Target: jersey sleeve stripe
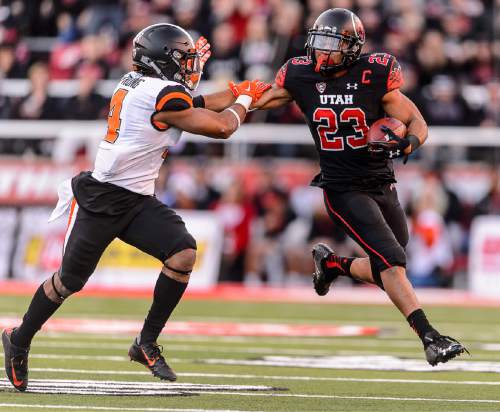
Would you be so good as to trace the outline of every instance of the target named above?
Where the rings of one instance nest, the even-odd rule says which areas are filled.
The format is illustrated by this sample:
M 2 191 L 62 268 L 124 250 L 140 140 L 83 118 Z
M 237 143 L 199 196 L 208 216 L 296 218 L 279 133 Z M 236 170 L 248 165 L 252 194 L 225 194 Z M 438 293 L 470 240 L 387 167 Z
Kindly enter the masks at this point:
M 183 100 L 188 103 L 189 107 L 193 107 L 192 101 L 191 97 L 181 92 L 172 92 L 162 97 L 158 102 L 155 107 L 157 111 L 161 111 L 163 108 L 170 100 L 175 99 L 179 99 Z

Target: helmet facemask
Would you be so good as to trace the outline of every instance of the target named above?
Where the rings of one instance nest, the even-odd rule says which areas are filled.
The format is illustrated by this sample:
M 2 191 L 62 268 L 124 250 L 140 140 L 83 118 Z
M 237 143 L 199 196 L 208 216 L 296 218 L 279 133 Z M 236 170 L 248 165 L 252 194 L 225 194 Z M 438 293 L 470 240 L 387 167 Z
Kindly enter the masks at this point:
M 174 80 L 179 81 L 191 90 L 195 90 L 199 84 L 202 74 L 200 58 L 198 52 L 193 48 L 186 52 L 179 50 L 173 50 L 172 55 L 173 61 L 178 65 L 180 69 L 174 76 Z
M 333 73 L 344 69 L 355 61 L 359 57 L 363 43 L 356 37 L 350 36 L 318 29 L 309 29 L 306 46 L 308 57 L 312 60 L 315 65 L 315 71 L 323 73 Z M 330 64 L 332 53 L 340 53 L 342 57 L 341 61 L 336 64 Z M 316 57 L 316 51 L 324 53 L 324 57 L 320 62 Z
M 195 90 L 197 87 L 201 78 L 201 66 L 199 56 L 195 49 L 190 49 L 186 52 L 178 49 L 168 51 L 164 57 L 170 57 L 164 61 L 160 60 L 154 61 L 146 56 L 141 56 L 140 62 L 152 69 L 159 77 L 165 80 L 174 80 L 186 86 L 191 90 Z

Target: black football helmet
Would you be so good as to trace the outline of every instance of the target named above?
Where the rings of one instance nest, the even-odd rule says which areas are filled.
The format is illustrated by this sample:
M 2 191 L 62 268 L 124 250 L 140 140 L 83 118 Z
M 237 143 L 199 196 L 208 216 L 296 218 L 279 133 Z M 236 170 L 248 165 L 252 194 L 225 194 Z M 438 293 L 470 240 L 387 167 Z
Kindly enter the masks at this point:
M 194 41 L 187 31 L 176 25 L 164 23 L 150 25 L 136 35 L 133 41 L 133 63 L 140 68 L 146 73 L 156 75 L 165 80 L 176 81 L 184 85 L 190 89 L 195 90 L 199 82 L 201 75 L 201 69 L 199 57 L 195 47 Z
M 308 32 L 306 47 L 308 57 L 313 61 L 315 67 L 315 71 L 327 74 L 337 72 L 344 69 L 355 62 L 359 57 L 363 46 L 365 42 L 365 30 L 359 18 L 352 12 L 346 9 L 340 8 L 334 8 L 325 11 L 317 18 L 313 26 Z M 336 64 L 330 64 L 330 55 L 334 52 L 338 52 L 342 53 L 342 59 L 340 63 Z M 320 51 L 328 54 L 328 57 L 321 61 L 317 61 L 315 51 Z

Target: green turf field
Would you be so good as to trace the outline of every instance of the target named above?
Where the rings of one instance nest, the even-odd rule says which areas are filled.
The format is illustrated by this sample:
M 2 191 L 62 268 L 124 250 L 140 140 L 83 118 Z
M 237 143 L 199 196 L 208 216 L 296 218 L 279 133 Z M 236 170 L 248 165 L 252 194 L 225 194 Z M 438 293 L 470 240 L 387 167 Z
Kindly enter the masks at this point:
M 30 379 L 33 385 L 47 385 L 45 392 L 66 388 L 89 394 L 58 394 L 18 393 L 4 385 L 0 389 L 0 410 L 13 411 L 41 410 L 124 411 L 203 411 L 208 410 L 255 411 L 500 411 L 500 374 L 491 372 L 451 371 L 414 372 L 259 365 L 255 364 L 239 365 L 241 361 L 278 360 L 291 365 L 299 358 L 305 363 L 327 364 L 326 357 L 339 356 L 367 365 L 380 361 L 380 355 L 422 360 L 424 355 L 415 336 L 393 307 L 320 304 L 241 303 L 187 300 L 182 302 L 175 313 L 174 320 L 297 323 L 330 323 L 381 327 L 381 337 L 306 338 L 178 336 L 162 337 L 168 361 L 180 377 L 175 384 L 159 382 L 142 366 L 128 361 L 126 356 L 133 335 L 97 335 L 68 333 L 40 334 L 33 342 L 30 361 Z M 433 322 L 442 332 L 461 339 L 470 348 L 473 358 L 464 356 L 456 362 L 500 362 L 500 309 L 428 307 L 427 312 Z M 146 312 L 150 301 L 139 299 L 110 299 L 79 297 L 66 302 L 56 316 L 63 317 L 86 317 L 141 320 Z M 28 302 L 28 298 L 0 296 L 0 317 L 22 315 Z M 126 390 L 147 395 L 116 396 L 112 393 Z

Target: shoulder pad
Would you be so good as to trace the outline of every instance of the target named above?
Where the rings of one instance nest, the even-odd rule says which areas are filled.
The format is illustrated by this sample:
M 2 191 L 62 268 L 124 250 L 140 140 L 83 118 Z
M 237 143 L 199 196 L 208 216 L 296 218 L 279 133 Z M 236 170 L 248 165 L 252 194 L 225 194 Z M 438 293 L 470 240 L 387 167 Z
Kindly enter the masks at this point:
M 168 85 L 161 90 L 157 96 L 156 101 L 155 108 L 157 112 L 162 111 L 180 111 L 185 110 L 193 106 L 191 94 L 187 91 L 185 87 L 181 85 Z
M 362 59 L 366 65 L 370 67 L 378 78 L 379 83 L 383 86 L 386 92 L 388 92 L 401 87 L 403 83 L 403 77 L 400 64 L 395 57 L 387 53 L 370 53 L 362 56 Z
M 286 87 L 285 86 L 286 72 L 287 74 L 288 65 L 289 61 L 286 62 L 286 63 L 282 65 L 282 66 L 278 71 L 275 77 L 275 81 L 276 85 L 282 88 Z
M 292 71 L 296 68 L 303 66 L 311 65 L 312 61 L 306 56 L 298 56 L 300 57 L 295 57 L 288 60 L 279 70 L 276 75 L 275 79 L 275 83 L 280 87 L 286 88 L 285 84 L 286 80 L 287 73 L 291 70 Z
M 387 91 L 389 91 L 400 88 L 403 85 L 404 81 L 402 72 L 401 67 L 399 63 L 395 57 L 392 57 L 392 59 L 387 79 Z
M 292 58 L 289 60 L 290 64 L 295 65 L 301 66 L 306 65 L 311 65 L 313 61 L 306 56 L 298 56 L 300 57 L 296 57 Z

